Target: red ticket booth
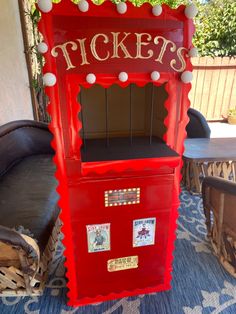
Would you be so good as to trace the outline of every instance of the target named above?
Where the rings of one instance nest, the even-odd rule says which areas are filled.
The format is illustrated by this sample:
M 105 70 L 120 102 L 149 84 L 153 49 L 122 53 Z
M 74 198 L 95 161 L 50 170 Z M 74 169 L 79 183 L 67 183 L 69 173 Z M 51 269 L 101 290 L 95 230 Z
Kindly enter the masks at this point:
M 171 274 L 177 214 L 181 163 L 189 103 L 188 97 L 192 68 L 189 57 L 195 52 L 191 41 L 194 29 L 191 16 L 195 8 L 182 6 L 174 10 L 165 5 L 153 7 L 147 3 L 138 8 L 129 3 L 124 3 L 117 6 L 108 1 L 100 6 L 82 0 L 78 6 L 68 0 L 52 5 L 50 0 L 41 0 L 38 4 L 42 14 L 39 27 L 44 39 L 37 49 L 45 55 L 44 81 L 50 101 L 49 112 L 52 118 L 50 128 L 54 135 L 53 146 L 56 152 L 55 161 L 57 167 L 56 176 L 59 182 L 58 189 L 60 196 L 59 204 L 62 209 L 61 218 L 63 222 L 63 229 L 70 305 L 80 305 L 128 296 L 170 289 Z

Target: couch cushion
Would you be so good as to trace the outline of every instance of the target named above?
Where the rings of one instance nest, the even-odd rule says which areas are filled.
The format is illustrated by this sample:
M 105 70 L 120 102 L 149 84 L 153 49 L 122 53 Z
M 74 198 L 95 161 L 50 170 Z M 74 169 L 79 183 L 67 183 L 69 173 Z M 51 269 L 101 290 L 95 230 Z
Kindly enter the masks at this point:
M 4 175 L 0 179 L 0 224 L 10 228 L 14 228 L 18 226 L 22 226 L 26 229 L 29 229 L 38 243 L 41 253 L 44 250 L 59 212 L 57 205 L 58 195 L 56 191 L 57 182 L 54 176 L 55 171 L 55 167 L 52 161 L 52 155 L 35 155 L 23 159 L 12 168 Z
M 22 120 L 18 121 L 13 121 L 6 124 L 0 127 L 0 177 L 6 172 L 16 163 L 23 158 L 26 157 L 39 154 L 54 154 L 54 151 L 49 143 L 52 141 L 52 135 L 49 130 L 47 125 L 43 123 L 34 121 L 26 120 Z

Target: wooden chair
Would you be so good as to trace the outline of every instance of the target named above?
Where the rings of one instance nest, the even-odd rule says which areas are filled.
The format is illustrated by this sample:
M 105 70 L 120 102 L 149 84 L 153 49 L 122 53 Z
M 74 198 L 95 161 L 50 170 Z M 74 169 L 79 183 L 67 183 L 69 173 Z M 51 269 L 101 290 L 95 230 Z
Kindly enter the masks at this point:
M 52 136 L 45 124 L 33 121 L 16 121 L 0 127 L 0 296 L 33 295 L 38 295 L 42 293 L 47 278 L 48 266 L 56 249 L 57 240 L 60 232 L 59 209 L 57 205 L 58 196 L 56 192 L 57 183 L 54 177 L 55 168 L 52 161 L 53 151 L 50 145 Z
M 208 233 L 215 253 L 223 266 L 232 276 L 236 278 L 236 206 L 235 208 L 236 200 L 236 183 L 217 177 L 206 177 L 203 181 L 202 190 L 204 209 Z M 213 214 L 213 223 L 211 220 L 211 214 Z

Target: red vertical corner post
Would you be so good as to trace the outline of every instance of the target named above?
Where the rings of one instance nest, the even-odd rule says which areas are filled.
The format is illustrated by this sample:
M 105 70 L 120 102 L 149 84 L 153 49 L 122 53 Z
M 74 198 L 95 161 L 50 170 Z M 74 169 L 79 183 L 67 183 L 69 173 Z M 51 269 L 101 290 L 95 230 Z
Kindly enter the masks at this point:
M 39 0 L 38 5 L 41 15 L 39 29 L 43 36 L 43 41 L 38 48 L 45 56 L 44 83 L 50 100 L 49 111 L 52 118 L 50 129 L 54 135 L 53 146 L 55 150 L 56 176 L 59 182 L 58 188 L 63 226 L 68 286 L 69 304 L 75 306 L 140 294 L 168 290 L 170 286 L 177 214 L 181 163 L 189 103 L 188 94 L 191 87 L 192 68 L 190 58 L 194 51 L 191 40 L 195 28 L 190 17 L 195 14 L 195 8 L 182 6 L 174 10 L 165 5 L 152 7 L 149 3 L 137 8 L 128 2 L 116 5 L 107 0 L 100 6 L 84 0 L 77 5 L 68 0 L 63 0 L 58 4 L 52 4 L 50 0 Z M 134 85 L 142 90 L 149 102 L 143 105 L 151 108 L 151 119 L 147 130 L 141 135 L 135 135 L 132 129 L 132 118 L 130 110 L 130 127 L 123 132 L 121 138 L 114 135 L 120 130 L 110 130 L 111 123 L 107 111 L 103 130 L 95 130 L 101 116 L 99 112 L 103 107 L 90 106 L 90 121 L 85 110 L 89 96 L 83 97 L 95 85 L 105 90 L 107 103 L 107 92 L 115 85 L 122 93 L 130 87 L 130 94 Z M 162 106 L 168 111 L 162 122 L 166 132 L 160 137 L 154 131 L 153 107 L 160 101 L 153 99 L 158 88 L 168 94 Z M 100 96 L 92 93 L 92 102 L 96 104 Z M 85 127 L 92 126 L 93 131 L 87 132 Z M 124 116 L 128 108 L 124 107 Z

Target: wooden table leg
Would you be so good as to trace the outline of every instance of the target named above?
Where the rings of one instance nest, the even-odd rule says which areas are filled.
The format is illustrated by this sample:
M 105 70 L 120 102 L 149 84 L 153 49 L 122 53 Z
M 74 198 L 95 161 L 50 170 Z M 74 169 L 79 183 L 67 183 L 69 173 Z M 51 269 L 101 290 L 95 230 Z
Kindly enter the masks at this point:
M 191 162 L 191 167 L 193 171 L 193 178 L 194 186 L 195 187 L 191 187 L 191 190 L 196 193 L 201 194 L 201 186 L 200 177 L 201 171 L 199 169 L 199 164 L 195 162 Z M 194 188 L 195 188 L 196 191 L 194 191 Z
M 207 176 L 220 176 L 226 179 L 230 179 L 236 182 L 236 161 L 231 161 L 223 162 L 219 161 L 207 162 L 202 162 L 190 161 L 184 160 L 183 177 L 183 182 L 188 191 L 189 191 L 193 194 L 201 194 L 202 179 L 203 179 Z
M 232 161 L 232 169 L 233 181 L 236 182 L 236 162 L 234 161 Z
M 190 164 L 187 160 L 186 162 L 186 187 L 189 191 L 191 189 L 191 185 L 190 174 L 191 176 L 190 170 L 191 172 L 190 168 Z

